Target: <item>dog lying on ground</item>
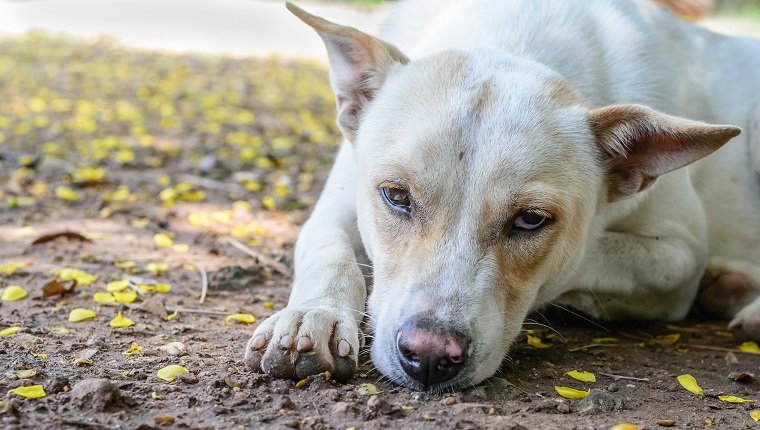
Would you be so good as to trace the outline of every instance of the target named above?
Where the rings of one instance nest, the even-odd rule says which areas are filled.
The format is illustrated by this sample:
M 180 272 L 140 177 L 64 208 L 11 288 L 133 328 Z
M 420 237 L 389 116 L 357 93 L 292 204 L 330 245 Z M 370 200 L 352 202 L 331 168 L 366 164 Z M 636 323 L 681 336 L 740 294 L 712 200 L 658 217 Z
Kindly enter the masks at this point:
M 376 368 L 394 382 L 415 389 L 443 390 L 473 385 L 495 373 L 529 312 L 553 302 L 567 305 L 601 319 L 647 319 L 676 320 L 684 317 L 696 301 L 757 339 L 760 335 L 760 187 L 756 171 L 760 158 L 760 41 L 722 36 L 684 22 L 649 0 L 413 0 L 400 4 L 381 39 L 317 18 L 290 4 L 288 9 L 318 32 L 327 47 L 331 83 L 337 96 L 339 126 L 345 139 L 323 193 L 296 244 L 294 288 L 287 307 L 261 323 L 246 346 L 245 356 L 252 367 L 282 378 L 299 378 L 328 369 L 337 380 L 352 376 L 360 350 L 360 323 L 365 319 L 372 334 L 371 357 Z M 361 269 L 371 261 L 371 287 Z

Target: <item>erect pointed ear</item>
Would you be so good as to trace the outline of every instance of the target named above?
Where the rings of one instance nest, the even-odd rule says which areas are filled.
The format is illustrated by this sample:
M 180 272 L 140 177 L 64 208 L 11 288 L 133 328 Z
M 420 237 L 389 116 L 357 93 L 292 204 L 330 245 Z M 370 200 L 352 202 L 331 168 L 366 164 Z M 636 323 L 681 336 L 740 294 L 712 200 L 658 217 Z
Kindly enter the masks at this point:
M 287 1 L 286 6 L 291 12 L 308 25 L 315 29 L 324 42 L 328 53 L 331 84 L 336 95 L 338 108 L 338 124 L 345 137 L 351 141 L 355 138 L 363 110 L 373 98 L 382 85 L 392 67 L 409 63 L 408 58 L 393 46 L 353 28 L 339 25 L 308 13 Z
M 726 125 L 712 125 L 663 114 L 647 107 L 636 105 L 614 105 L 589 111 L 588 119 L 591 129 L 605 157 L 610 201 L 626 197 L 646 189 L 661 175 L 685 166 L 712 153 L 741 132 L 740 128 Z

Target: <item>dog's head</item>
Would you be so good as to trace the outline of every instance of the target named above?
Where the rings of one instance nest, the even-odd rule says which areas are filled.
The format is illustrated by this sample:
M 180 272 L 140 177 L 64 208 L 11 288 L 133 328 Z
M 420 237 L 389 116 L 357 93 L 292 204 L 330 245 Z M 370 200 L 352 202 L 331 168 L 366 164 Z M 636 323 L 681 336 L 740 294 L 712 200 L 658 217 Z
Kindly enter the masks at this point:
M 614 106 L 590 110 L 569 83 L 547 67 L 495 51 L 449 51 L 411 62 L 396 48 L 354 29 L 335 25 L 290 6 L 293 12 L 318 31 L 327 46 L 332 84 L 338 100 L 338 123 L 357 153 L 358 223 L 366 249 L 373 261 L 374 285 L 367 305 L 374 330 L 372 358 L 378 369 L 392 380 L 408 387 L 439 390 L 475 384 L 495 373 L 528 312 L 558 297 L 567 278 L 574 273 L 595 228 L 594 218 L 611 203 L 647 189 L 658 176 L 710 154 L 738 132 L 736 128 L 712 126 L 667 116 L 641 106 Z

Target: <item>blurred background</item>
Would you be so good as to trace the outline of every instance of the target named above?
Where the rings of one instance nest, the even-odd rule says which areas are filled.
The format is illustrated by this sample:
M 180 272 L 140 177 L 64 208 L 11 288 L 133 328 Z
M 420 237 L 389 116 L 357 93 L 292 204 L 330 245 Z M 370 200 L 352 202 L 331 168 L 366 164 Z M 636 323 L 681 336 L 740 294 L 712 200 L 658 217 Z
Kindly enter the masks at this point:
M 0 0 L 0 200 L 7 216 L 0 221 L 20 226 L 51 219 L 164 217 L 168 208 L 182 216 L 204 204 L 207 211 L 229 209 L 234 201 L 245 201 L 257 212 L 293 215 L 288 221 L 297 226 L 314 201 L 340 139 L 334 123 L 333 96 L 328 85 L 323 44 L 313 31 L 289 14 L 280 0 Z M 760 35 L 760 0 L 661 0 L 687 18 L 727 34 Z M 375 33 L 394 6 L 394 1 L 372 0 L 319 1 L 305 0 L 298 2 L 313 13 Z M 266 244 L 265 228 L 236 229 L 230 223 L 224 233 L 233 232 L 252 245 Z

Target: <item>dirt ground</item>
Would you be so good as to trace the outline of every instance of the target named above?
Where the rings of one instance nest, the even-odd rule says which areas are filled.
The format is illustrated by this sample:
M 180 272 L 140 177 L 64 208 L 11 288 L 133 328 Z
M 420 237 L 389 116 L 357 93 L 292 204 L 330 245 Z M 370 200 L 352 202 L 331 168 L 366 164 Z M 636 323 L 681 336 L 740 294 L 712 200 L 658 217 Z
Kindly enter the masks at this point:
M 517 343 L 499 374 L 471 390 L 442 394 L 415 392 L 389 384 L 365 361 L 356 378 L 339 385 L 319 374 L 304 381 L 282 381 L 248 371 L 242 362 L 242 347 L 260 321 L 286 305 L 294 239 L 324 180 L 338 137 L 333 121 L 333 104 L 323 68 L 278 59 L 248 60 L 170 55 L 128 50 L 111 41 L 76 42 L 40 34 L 0 41 L 0 278 L 0 289 L 21 286 L 28 296 L 0 303 L 0 330 L 18 326 L 18 332 L 0 337 L 0 391 L 42 385 L 46 396 L 26 399 L 10 393 L 0 397 L 0 429 L 52 428 L 92 429 L 227 428 L 367 429 L 379 428 L 607 429 L 625 422 L 647 430 L 664 427 L 735 429 L 752 428 L 754 403 L 733 404 L 718 399 L 721 394 L 757 400 L 760 354 L 738 350 L 743 340 L 724 330 L 725 322 L 694 319 L 679 323 L 595 323 L 554 307 L 531 318 L 540 324 L 526 325 L 526 336 Z M 675 377 L 691 373 L 705 392 L 700 396 L 688 392 Z M 170 382 L 157 378 L 159 369 L 178 364 L 189 371 Z M 584 399 L 565 399 L 556 392 L 555 385 L 591 391 Z M 121 303 L 106 291 L 110 281 L 130 280 Z M 69 322 L 70 312 L 78 307 L 96 312 L 96 317 L 80 322 Z M 596 383 L 582 383 L 564 374 L 574 369 L 594 373 Z M 79 285 L 45 298 L 43 286 L 57 280 L 59 289 L 70 288 L 72 276 Z M 127 328 L 109 325 L 118 312 L 135 323 Z M 232 314 L 253 314 L 256 323 L 225 321 Z

